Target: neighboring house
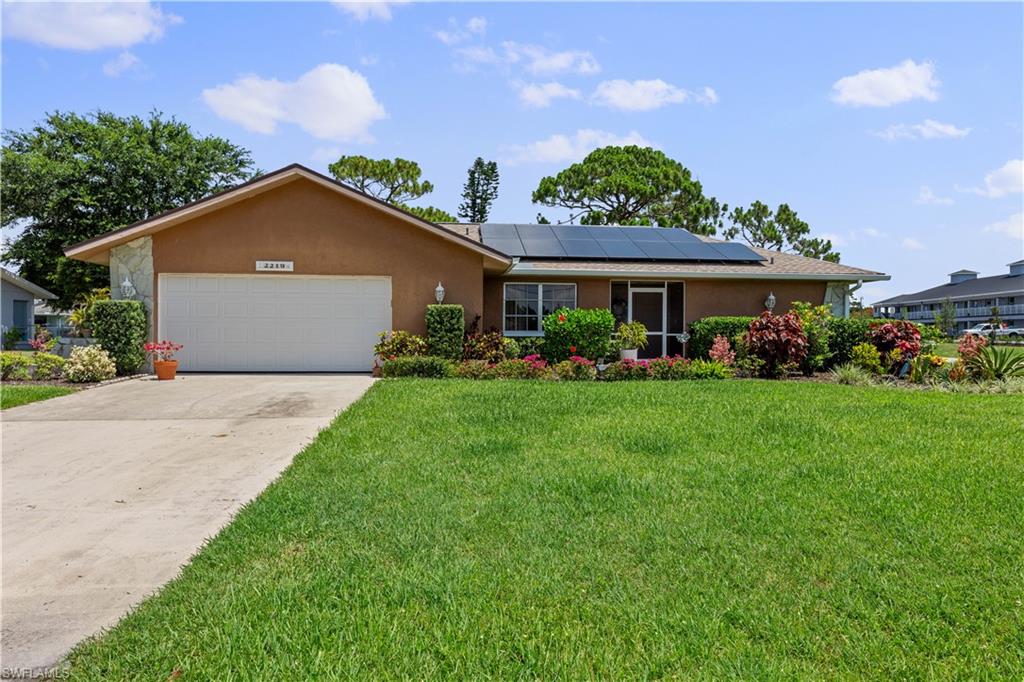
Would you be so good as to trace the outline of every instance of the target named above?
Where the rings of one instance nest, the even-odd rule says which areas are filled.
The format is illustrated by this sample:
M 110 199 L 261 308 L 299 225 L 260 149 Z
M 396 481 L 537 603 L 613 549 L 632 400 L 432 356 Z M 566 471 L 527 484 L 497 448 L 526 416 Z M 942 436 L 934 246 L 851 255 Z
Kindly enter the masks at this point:
M 978 277 L 978 272 L 964 269 L 949 274 L 950 282 L 918 292 L 893 297 L 874 304 L 874 316 L 885 318 L 904 318 L 915 322 L 933 323 L 947 297 L 954 305 L 956 309 L 957 330 L 961 331 L 993 318 L 993 308 L 997 309 L 1001 320 L 1011 326 L 1024 327 L 1024 259 L 1008 264 L 1008 273 L 986 277 Z
M 850 290 L 860 282 L 890 279 L 886 274 L 691 235 L 677 229 L 561 226 L 440 225 L 428 222 L 301 166 L 293 164 L 232 189 L 68 248 L 69 257 L 110 266 L 111 289 L 115 297 L 132 290 L 150 311 L 151 336 L 186 344 L 179 357 L 182 371 L 367 371 L 378 332 L 401 329 L 423 334 L 425 306 L 435 302 L 435 289 L 444 288 L 444 302 L 463 304 L 468 322 L 480 315 L 482 331 L 494 328 L 513 335 L 542 334 L 541 317 L 557 307 L 609 307 L 622 319 L 640 319 L 650 328 L 650 355 L 683 351 L 680 335 L 694 320 L 710 315 L 758 315 L 771 293 L 781 311 L 797 299 L 830 304 L 840 315 L 848 310 Z
M 69 321 L 70 317 L 69 313 L 60 311 L 54 309 L 44 302 L 37 302 L 34 309 L 34 320 L 36 327 L 44 327 L 54 338 L 72 335 L 73 331 Z
M 35 307 L 37 299 L 52 300 L 58 298 L 54 294 L 5 269 L 0 268 L 0 308 L 2 332 L 5 336 L 9 330 L 16 327 L 21 333 L 18 347 L 27 347 L 28 340 L 34 338 Z

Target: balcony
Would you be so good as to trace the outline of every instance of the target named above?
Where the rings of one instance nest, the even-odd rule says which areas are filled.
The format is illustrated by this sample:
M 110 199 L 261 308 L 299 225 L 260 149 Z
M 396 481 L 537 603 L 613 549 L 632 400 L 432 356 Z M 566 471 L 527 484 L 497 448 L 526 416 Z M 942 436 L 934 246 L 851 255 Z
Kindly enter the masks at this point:
M 987 320 L 992 317 L 992 306 L 972 306 L 970 307 L 957 307 L 956 316 L 958 320 L 975 319 L 982 321 Z M 904 317 L 911 321 L 920 321 L 933 322 L 939 310 L 916 311 L 907 312 Z M 1024 304 L 1005 305 L 995 306 L 999 311 L 1000 317 L 1024 315 Z M 903 314 L 899 311 L 890 317 L 897 318 L 904 318 Z

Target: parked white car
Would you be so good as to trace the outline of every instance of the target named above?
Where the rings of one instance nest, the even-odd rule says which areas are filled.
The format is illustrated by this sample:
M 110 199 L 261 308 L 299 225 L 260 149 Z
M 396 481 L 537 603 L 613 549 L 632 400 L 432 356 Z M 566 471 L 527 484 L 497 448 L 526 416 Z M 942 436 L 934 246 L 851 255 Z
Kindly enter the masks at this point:
M 1011 340 L 1015 341 L 1024 337 L 1024 328 L 999 327 L 991 323 L 981 323 L 964 331 L 962 335 L 972 335 L 984 337 L 989 337 L 993 336 L 1002 337 L 1007 337 Z

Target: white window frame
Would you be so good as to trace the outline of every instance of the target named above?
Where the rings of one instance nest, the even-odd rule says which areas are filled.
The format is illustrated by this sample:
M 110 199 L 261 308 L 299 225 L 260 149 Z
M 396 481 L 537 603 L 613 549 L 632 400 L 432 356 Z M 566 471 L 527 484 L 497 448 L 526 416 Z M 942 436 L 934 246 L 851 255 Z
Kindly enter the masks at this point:
M 502 297 L 502 335 L 513 337 L 544 336 L 543 325 L 543 299 L 544 295 L 543 290 L 544 286 L 571 286 L 573 293 L 573 309 L 578 308 L 578 288 L 576 282 L 545 282 L 523 281 L 509 281 L 503 282 Z M 538 289 L 538 331 L 529 331 L 507 330 L 506 323 L 507 287 L 511 285 L 536 285 Z

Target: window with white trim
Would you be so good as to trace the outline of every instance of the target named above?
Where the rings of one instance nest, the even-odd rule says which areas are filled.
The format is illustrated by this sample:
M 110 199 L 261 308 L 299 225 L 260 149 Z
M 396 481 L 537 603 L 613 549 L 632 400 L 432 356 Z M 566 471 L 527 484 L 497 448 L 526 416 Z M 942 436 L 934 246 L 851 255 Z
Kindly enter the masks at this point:
M 506 335 L 517 336 L 542 335 L 542 318 L 560 308 L 576 309 L 576 285 L 571 283 L 504 283 L 504 293 L 503 330 Z

